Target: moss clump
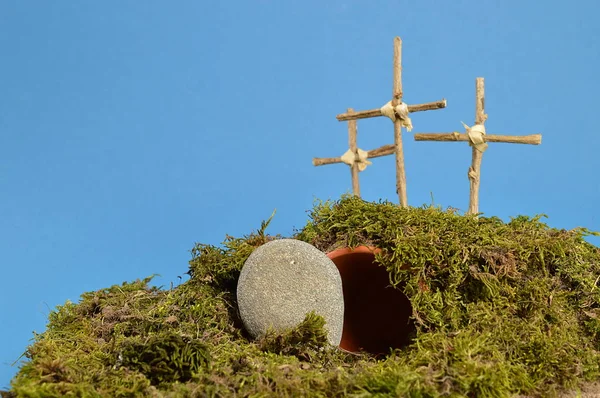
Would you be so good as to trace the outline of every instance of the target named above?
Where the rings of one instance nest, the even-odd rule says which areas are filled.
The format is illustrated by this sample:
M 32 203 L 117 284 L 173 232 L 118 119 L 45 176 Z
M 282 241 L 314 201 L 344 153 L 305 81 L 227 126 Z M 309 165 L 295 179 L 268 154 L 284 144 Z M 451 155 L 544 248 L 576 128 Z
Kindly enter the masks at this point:
M 506 223 L 497 218 L 466 216 L 432 207 L 403 209 L 388 202 L 370 203 L 350 196 L 337 201 L 316 204 L 305 227 L 293 236 L 326 251 L 342 246 L 375 245 L 382 249 L 375 259 L 388 270 L 391 284 L 405 293 L 411 302 L 416 333 L 410 345 L 381 359 L 365 355 L 352 355 L 327 348 L 322 318 L 310 313 L 299 327 L 281 334 L 271 333 L 254 342 L 245 333 L 237 314 L 235 289 L 241 266 L 256 247 L 277 237 L 265 235 L 266 221 L 257 232 L 241 238 L 227 237 L 222 247 L 198 244 L 193 249 L 189 272 L 191 280 L 172 290 L 151 288 L 147 279 L 84 294 L 78 304 L 67 303 L 51 313 L 47 330 L 36 336 L 17 375 L 12 382 L 10 394 L 23 397 L 84 396 L 353 396 L 462 397 L 557 396 L 600 377 L 600 289 L 597 285 L 600 272 L 600 250 L 583 239 L 592 232 L 580 228 L 569 231 L 550 228 L 537 217 L 517 217 Z
M 259 342 L 259 346 L 262 351 L 275 353 L 281 355 L 294 356 L 309 361 L 320 353 L 319 352 L 328 348 L 327 333 L 324 328 L 325 322 L 324 318 L 312 312 L 307 314 L 305 320 L 295 328 L 288 331 L 278 333 L 273 331 L 266 334 Z
M 164 383 L 186 382 L 192 379 L 193 375 L 208 365 L 210 357 L 206 346 L 198 340 L 186 338 L 173 331 L 150 336 L 145 341 L 131 341 L 124 345 L 121 354 L 122 361 L 120 365 L 143 374 L 149 380 L 152 385 L 160 385 Z

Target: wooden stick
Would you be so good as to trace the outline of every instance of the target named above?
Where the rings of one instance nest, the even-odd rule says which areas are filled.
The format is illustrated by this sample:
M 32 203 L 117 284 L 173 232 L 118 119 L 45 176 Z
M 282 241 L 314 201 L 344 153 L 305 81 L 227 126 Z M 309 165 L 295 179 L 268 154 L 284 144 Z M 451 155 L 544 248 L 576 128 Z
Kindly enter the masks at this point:
M 470 200 L 468 214 L 477 214 L 479 211 L 479 200 L 480 176 L 481 165 L 483 152 L 477 150 L 474 145 L 472 148 L 472 163 L 468 175 L 470 182 Z M 476 117 L 475 124 L 484 124 L 487 117 L 484 112 L 484 79 L 479 77 L 476 80 Z
M 394 37 L 394 48 L 393 71 L 393 90 L 392 97 L 393 99 L 392 104 L 394 107 L 402 103 L 403 94 L 402 85 L 402 45 L 402 41 L 400 37 Z
M 524 136 L 493 135 L 485 134 L 485 142 L 512 143 L 534 145 L 540 145 L 542 141 L 542 134 L 535 134 Z M 414 141 L 428 141 L 451 142 L 469 141 L 468 134 L 456 132 L 450 133 L 418 133 L 414 134 Z
M 390 144 L 368 151 L 368 158 L 372 158 L 390 155 L 395 153 L 395 145 L 391 144 Z
M 394 122 L 394 141 L 396 153 L 395 159 L 396 161 L 396 189 L 401 207 L 408 207 L 406 184 L 406 178 L 404 162 L 402 135 L 402 120 L 397 118 Z M 402 60 L 401 54 L 402 50 L 402 40 L 397 36 L 394 40 L 393 80 L 393 94 L 392 105 L 396 106 L 402 103 L 403 90 L 402 89 L 402 68 L 401 64 Z
M 335 157 L 333 158 L 313 158 L 312 162 L 314 167 L 315 166 L 320 166 L 325 165 L 338 163 L 342 163 L 341 157 Z
M 348 125 L 349 147 L 356 158 L 357 155 L 357 120 L 349 120 Z M 358 197 L 360 197 L 360 192 L 359 179 L 358 175 L 359 171 L 358 163 L 356 161 L 350 166 L 353 191 L 353 194 Z M 353 108 L 348 108 L 347 110 L 348 114 L 353 112 Z
M 395 145 L 389 144 L 366 152 L 368 153 L 368 158 L 373 158 L 385 156 L 390 155 L 395 153 Z M 329 164 L 342 163 L 341 157 L 337 157 L 333 158 L 313 158 L 312 162 L 314 166 L 320 166 Z
M 376 117 L 383 116 L 380 109 L 371 109 L 373 110 L 360 111 L 352 113 L 345 113 L 337 115 L 336 118 L 339 121 L 344 121 Z M 410 113 L 440 109 L 447 107 L 447 101 L 443 99 L 438 101 L 420 104 L 408 105 L 409 114 Z

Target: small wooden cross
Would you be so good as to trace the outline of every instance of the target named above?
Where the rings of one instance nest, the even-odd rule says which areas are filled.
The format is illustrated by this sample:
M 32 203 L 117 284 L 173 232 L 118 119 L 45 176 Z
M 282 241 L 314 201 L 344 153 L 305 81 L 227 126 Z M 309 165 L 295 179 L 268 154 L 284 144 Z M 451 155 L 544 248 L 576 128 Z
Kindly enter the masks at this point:
M 525 136 L 486 135 L 484 124 L 488 116 L 484 111 L 484 78 L 476 78 L 476 109 L 475 124 L 472 128 L 465 125 L 467 132 L 462 134 L 457 132 L 447 133 L 422 133 L 414 135 L 415 141 L 467 141 L 472 148 L 472 163 L 469 168 L 468 177 L 470 181 L 470 198 L 468 214 L 475 214 L 479 213 L 479 201 L 480 171 L 483 152 L 487 149 L 487 142 L 516 143 L 522 144 L 539 145 L 542 138 L 541 134 L 536 134 Z
M 345 121 L 382 116 L 387 116 L 394 121 L 394 145 L 396 157 L 396 191 L 399 196 L 399 201 L 402 207 L 408 207 L 406 188 L 406 180 L 401 132 L 402 126 L 406 127 L 409 132 L 412 128 L 412 124 L 408 114 L 414 112 L 439 109 L 446 107 L 446 100 L 416 105 L 408 105 L 402 102 L 403 96 L 401 74 L 402 70 L 401 61 L 402 40 L 397 36 L 394 40 L 393 79 L 393 91 L 392 100 L 379 109 L 348 113 L 337 115 L 338 121 Z
M 337 163 L 346 163 L 350 166 L 353 192 L 355 196 L 360 197 L 360 189 L 358 173 L 366 168 L 371 163 L 366 159 L 389 155 L 395 153 L 395 149 L 394 145 L 388 145 L 369 151 L 362 151 L 357 146 L 357 124 L 356 119 L 349 119 L 348 124 L 349 150 L 345 154 L 340 157 L 334 158 L 313 158 L 313 165 L 318 166 Z M 355 111 L 351 108 L 346 109 L 349 115 Z

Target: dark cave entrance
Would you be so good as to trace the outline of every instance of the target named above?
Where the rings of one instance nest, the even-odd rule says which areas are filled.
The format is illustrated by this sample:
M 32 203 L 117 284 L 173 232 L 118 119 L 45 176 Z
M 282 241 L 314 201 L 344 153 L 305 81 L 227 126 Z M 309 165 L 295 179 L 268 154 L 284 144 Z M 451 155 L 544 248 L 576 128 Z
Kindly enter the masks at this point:
M 412 308 L 410 301 L 400 290 L 393 288 L 390 284 L 388 272 L 385 268 L 375 261 L 375 251 L 378 249 L 362 246 L 351 250 L 347 248 L 336 250 L 327 254 L 338 268 L 342 280 L 344 300 L 344 320 L 342 337 L 340 347 L 349 352 L 366 352 L 376 355 L 385 355 L 390 353 L 390 349 L 402 348 L 410 342 L 410 336 L 414 330 L 414 326 L 410 319 Z

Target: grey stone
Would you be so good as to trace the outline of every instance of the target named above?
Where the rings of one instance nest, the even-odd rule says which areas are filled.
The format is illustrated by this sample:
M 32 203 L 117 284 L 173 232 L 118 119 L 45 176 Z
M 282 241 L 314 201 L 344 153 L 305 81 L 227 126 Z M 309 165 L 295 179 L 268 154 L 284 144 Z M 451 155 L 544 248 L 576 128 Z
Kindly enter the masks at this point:
M 269 242 L 257 248 L 249 257 L 242 268 L 237 287 L 237 296 L 240 315 L 247 330 L 255 338 L 263 336 L 269 328 L 279 331 L 296 326 L 303 321 L 307 313 L 313 311 L 324 318 L 329 342 L 335 346 L 339 346 L 342 334 L 344 310 L 342 283 L 340 274 L 334 263 L 322 252 L 310 244 L 295 239 L 282 239 Z

